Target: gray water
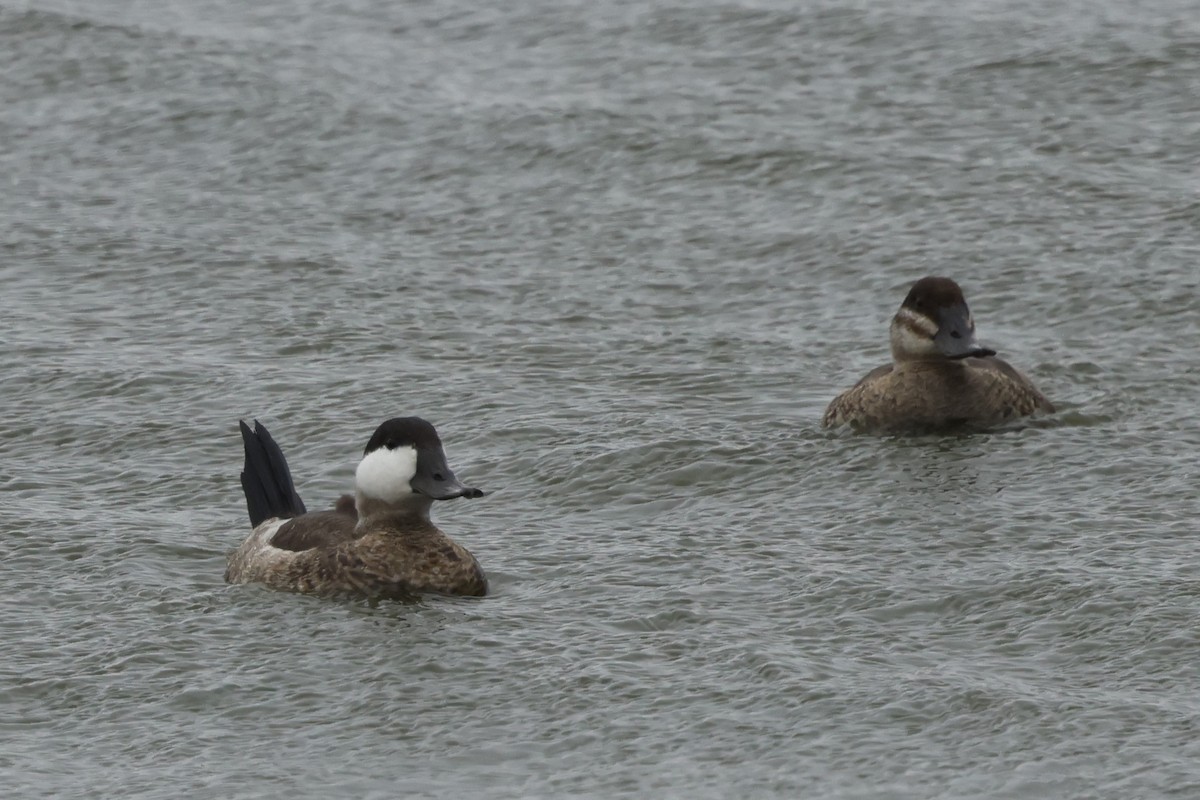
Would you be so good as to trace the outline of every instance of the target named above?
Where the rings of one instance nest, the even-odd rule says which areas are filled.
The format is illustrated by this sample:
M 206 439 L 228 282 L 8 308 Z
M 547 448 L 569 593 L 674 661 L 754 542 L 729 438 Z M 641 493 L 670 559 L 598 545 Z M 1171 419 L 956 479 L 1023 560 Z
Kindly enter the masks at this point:
M 1200 311 L 1200 2 L 617 2 L 104 0 L 0 1 L 0 552 L 0 784 L 6 797 L 236 798 L 423 797 L 1200 798 L 1200 572 L 1196 538 Z M 224 585 L 224 554 L 247 533 L 237 419 L 260 418 L 281 442 L 309 507 L 324 507 L 349 485 L 360 448 L 382 418 L 419 413 L 440 427 L 452 468 L 489 496 L 439 505 L 434 518 L 485 565 L 493 595 L 368 606 Z M 923 274 L 947 274 L 963 283 L 983 340 L 1030 374 L 1061 409 L 1054 417 L 976 436 L 882 438 L 821 431 L 819 414 L 834 395 L 887 358 L 886 325 L 909 284 Z

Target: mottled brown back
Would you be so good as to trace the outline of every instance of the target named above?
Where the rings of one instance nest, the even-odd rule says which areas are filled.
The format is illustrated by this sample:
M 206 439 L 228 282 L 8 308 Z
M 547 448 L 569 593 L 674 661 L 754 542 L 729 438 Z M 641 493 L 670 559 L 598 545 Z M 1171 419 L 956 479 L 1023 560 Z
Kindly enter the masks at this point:
M 469 596 L 484 596 L 487 591 L 487 582 L 482 570 L 472 555 L 429 522 L 424 521 L 395 528 L 389 525 L 378 526 L 355 541 L 324 551 L 326 569 L 335 576 L 338 589 L 377 597 L 401 597 L 430 592 Z
M 831 402 L 824 415 L 822 424 L 827 427 L 845 424 L 862 431 L 879 432 L 946 429 L 959 427 L 986 428 L 1038 412 L 1053 412 L 1054 407 L 1026 377 L 1001 359 L 989 357 L 949 361 L 909 362 L 877 368 Z
M 398 513 L 373 517 L 359 530 L 346 513 L 320 512 L 320 520 L 310 528 L 303 524 L 313 513 L 284 524 L 272 537 L 268 547 L 260 535 L 253 533 L 244 545 L 232 554 L 227 579 L 233 582 L 260 582 L 274 589 L 316 594 L 349 594 L 371 598 L 403 598 L 429 592 L 479 597 L 487 594 L 487 579 L 473 555 L 427 520 L 415 515 Z

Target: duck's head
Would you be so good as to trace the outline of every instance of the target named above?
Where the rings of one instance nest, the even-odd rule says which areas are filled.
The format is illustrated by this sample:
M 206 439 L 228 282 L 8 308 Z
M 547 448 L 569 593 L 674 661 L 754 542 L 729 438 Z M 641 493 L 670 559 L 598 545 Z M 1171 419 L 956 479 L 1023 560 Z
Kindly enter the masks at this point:
M 893 319 L 890 328 L 891 349 L 895 361 L 930 361 L 995 355 L 995 351 L 980 346 L 976 341 L 974 322 L 960 287 L 951 279 L 939 277 L 924 277 L 914 284 Z
M 448 467 L 440 437 L 430 423 L 418 417 L 391 418 L 379 426 L 364 449 L 364 456 L 356 470 L 355 484 L 360 516 L 364 516 L 363 501 L 376 501 L 390 506 L 405 505 L 428 506 L 435 500 L 446 500 L 459 497 L 474 498 L 483 496 L 483 491 L 462 484 Z

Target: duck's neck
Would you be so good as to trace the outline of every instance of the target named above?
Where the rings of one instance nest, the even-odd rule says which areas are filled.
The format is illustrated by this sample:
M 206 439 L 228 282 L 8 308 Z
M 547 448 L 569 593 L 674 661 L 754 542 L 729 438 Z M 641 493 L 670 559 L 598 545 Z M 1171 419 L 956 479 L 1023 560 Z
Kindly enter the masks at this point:
M 411 494 L 396 502 L 387 502 L 365 495 L 360 491 L 355 492 L 355 505 L 358 516 L 358 525 L 361 527 L 373 518 L 387 515 L 391 516 L 410 517 L 424 521 L 429 521 L 433 499 L 417 494 Z

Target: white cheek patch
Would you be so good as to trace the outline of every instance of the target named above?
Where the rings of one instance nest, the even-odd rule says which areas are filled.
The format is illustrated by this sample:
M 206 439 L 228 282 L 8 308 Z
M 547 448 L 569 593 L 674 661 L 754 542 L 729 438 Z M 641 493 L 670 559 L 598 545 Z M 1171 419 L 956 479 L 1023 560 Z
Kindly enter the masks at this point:
M 367 454 L 357 467 L 355 480 L 356 489 L 368 497 L 388 503 L 394 503 L 413 493 L 409 483 L 416 473 L 417 457 L 416 449 L 411 447 L 399 447 L 395 449 L 380 448 Z

